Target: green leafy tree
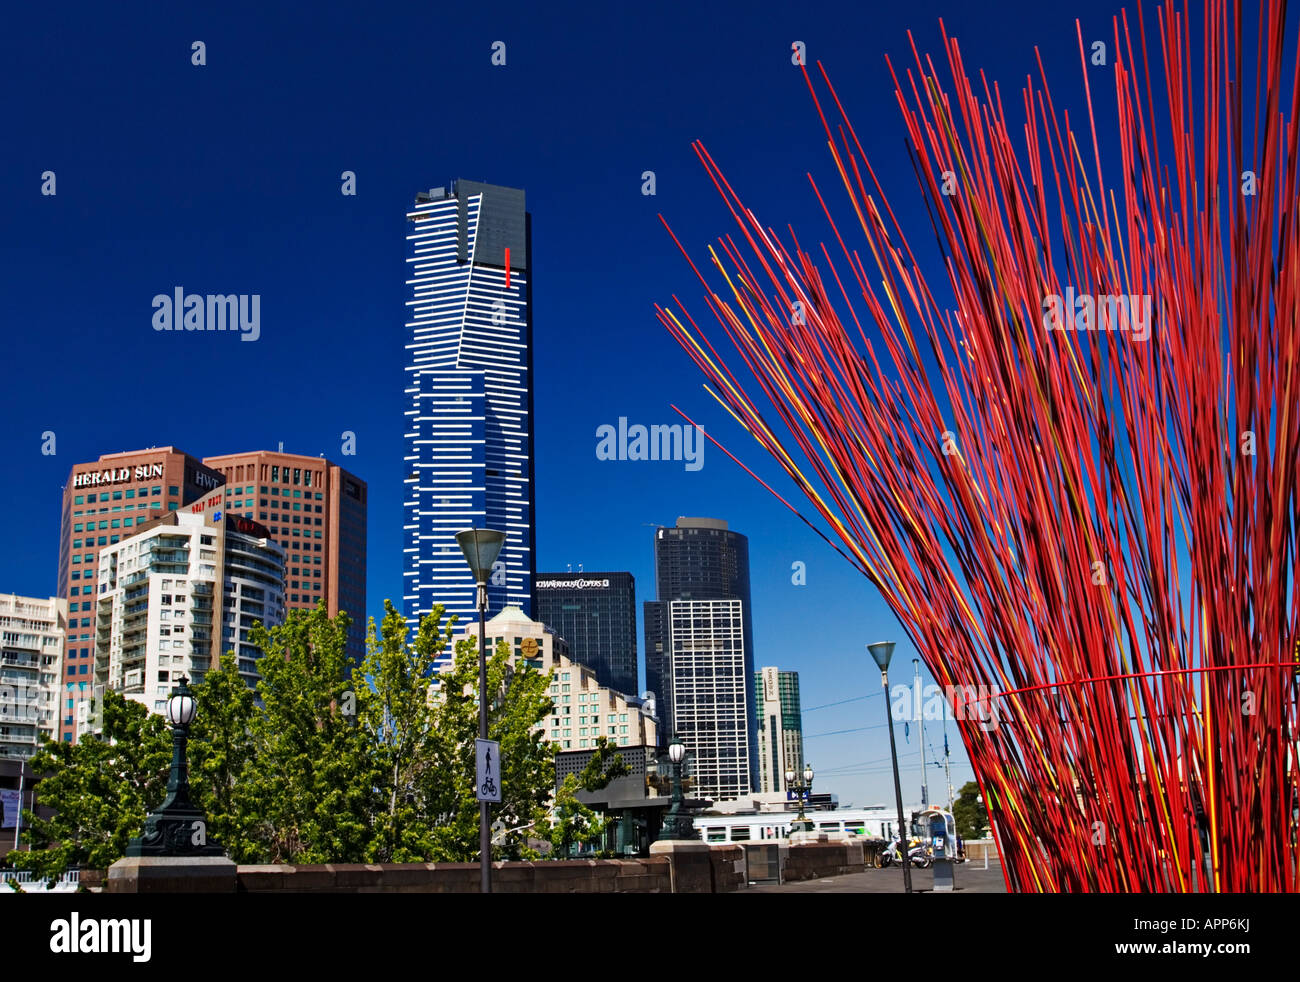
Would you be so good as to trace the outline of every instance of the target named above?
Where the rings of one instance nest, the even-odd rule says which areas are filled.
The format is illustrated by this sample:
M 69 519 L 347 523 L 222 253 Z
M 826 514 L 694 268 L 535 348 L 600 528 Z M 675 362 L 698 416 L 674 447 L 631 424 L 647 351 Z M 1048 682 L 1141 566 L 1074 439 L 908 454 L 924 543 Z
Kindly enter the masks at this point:
M 255 750 L 246 767 L 244 797 L 252 819 L 248 827 L 249 838 L 259 845 L 267 861 L 294 863 L 359 862 L 365 858 L 379 782 L 364 736 L 353 717 L 345 713 L 345 693 L 353 694 L 345 648 L 349 617 L 342 612 L 331 620 L 323 602 L 310 611 L 291 610 L 284 624 L 268 631 L 258 623 L 250 630 L 249 642 L 264 651 L 257 664 L 261 677 L 257 689 L 263 705 L 252 726 Z
M 412 645 L 407 643 L 408 630 L 404 616 L 387 600 L 384 619 L 378 630 L 372 618 L 368 634 L 368 655 L 358 674 L 356 689 L 358 724 L 368 742 L 374 768 L 379 778 L 379 810 L 374 814 L 365 860 L 369 862 L 420 862 L 435 853 L 435 839 L 420 791 L 428 785 L 436 751 L 435 714 L 431 698 L 436 661 L 452 642 L 454 616 L 441 631 L 442 605 L 437 605 L 423 618 Z
M 36 790 L 40 804 L 55 809 L 53 817 L 44 820 L 29 810 L 23 810 L 24 838 L 33 851 L 14 851 L 7 856 L 14 866 L 52 880 L 72 866 L 105 868 L 123 856 L 130 837 L 141 835 L 147 812 L 160 805 L 165 796 L 172 751 L 170 732 L 162 717 L 149 712 L 143 705 L 109 690 L 103 697 L 103 738 L 85 737 L 75 744 L 50 740 L 29 761 L 31 768 L 43 776 Z
M 952 811 L 958 835 L 965 839 L 982 839 L 988 834 L 989 822 L 985 805 L 978 800 L 981 792 L 977 782 L 967 782 L 960 790 L 959 796 L 954 802 Z
M 527 846 L 528 832 L 545 824 L 554 783 L 554 751 L 536 727 L 554 707 L 547 692 L 552 678 L 525 663 L 512 666 L 509 648 L 503 640 L 487 661 L 487 689 L 492 698 L 489 705 L 489 738 L 500 742 L 500 778 L 503 802 L 490 808 L 490 815 L 507 829 L 492 851 L 496 859 L 534 858 L 537 854 Z M 432 861 L 472 861 L 479 857 L 478 829 L 479 811 L 475 793 L 475 740 L 478 735 L 478 669 L 476 641 L 463 639 L 455 643 L 453 668 L 439 676 L 431 717 L 431 738 L 428 743 L 429 763 L 416 780 L 416 793 L 431 821 Z
M 206 673 L 204 679 L 193 686 L 199 709 L 191 728 L 188 750 L 192 798 L 208 815 L 211 835 L 237 863 L 253 863 L 265 861 L 266 847 L 255 838 L 254 804 L 249 798 L 248 772 L 257 750 L 254 726 L 257 711 L 253 692 L 238 672 L 236 655 L 232 652 L 222 657 L 218 668 Z
M 593 792 L 603 789 L 615 778 L 627 774 L 628 769 L 621 755 L 615 752 L 614 747 L 605 737 L 599 737 L 595 751 L 582 771 L 576 774 L 568 774 L 556 792 L 552 826 L 549 837 L 555 857 L 572 855 L 574 849 L 601 840 L 609 821 L 599 812 L 579 800 L 576 794 L 580 791 Z

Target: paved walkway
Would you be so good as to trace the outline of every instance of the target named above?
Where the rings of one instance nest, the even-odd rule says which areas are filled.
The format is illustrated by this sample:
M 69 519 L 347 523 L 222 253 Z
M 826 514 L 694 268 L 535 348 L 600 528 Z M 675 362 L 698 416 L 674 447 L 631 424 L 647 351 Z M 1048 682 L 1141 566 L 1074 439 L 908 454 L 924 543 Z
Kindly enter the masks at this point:
M 868 868 L 864 872 L 790 883 L 754 885 L 737 893 L 901 893 L 905 890 L 901 868 L 876 869 Z M 997 860 L 990 860 L 986 871 L 982 862 L 959 864 L 955 869 L 956 895 L 982 893 L 1007 893 L 1001 866 Z M 932 893 L 933 871 L 912 869 L 913 892 Z

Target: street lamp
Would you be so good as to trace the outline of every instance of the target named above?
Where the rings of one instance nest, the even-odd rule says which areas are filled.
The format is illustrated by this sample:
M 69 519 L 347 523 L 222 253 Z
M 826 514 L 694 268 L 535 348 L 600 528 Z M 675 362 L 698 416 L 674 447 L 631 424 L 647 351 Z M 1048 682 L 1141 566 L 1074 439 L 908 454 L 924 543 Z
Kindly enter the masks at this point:
M 166 716 L 173 729 L 173 755 L 167 787 L 167 795 L 160 807 L 146 818 L 143 836 L 130 839 L 125 854 L 129 857 L 154 856 L 225 856 L 224 848 L 207 838 L 207 814 L 190 800 L 186 751 L 189 728 L 197 713 L 197 702 L 185 676 L 181 676 L 178 685 L 172 689 L 166 707 Z
M 881 672 L 882 685 L 885 690 L 885 707 L 887 718 L 887 727 L 889 731 L 898 817 L 898 828 L 900 840 L 900 862 L 903 868 L 905 892 L 910 894 L 912 890 L 908 844 L 901 793 L 896 743 L 888 693 L 888 666 L 896 644 L 892 642 L 877 642 L 866 646 Z
M 491 571 L 506 537 L 505 533 L 489 529 L 468 529 L 457 533 L 456 538 L 477 584 L 477 600 L 479 627 L 478 655 L 479 659 L 479 739 L 488 739 L 486 649 L 487 578 Z M 490 841 L 489 806 L 486 801 L 480 801 L 481 893 L 491 893 L 491 845 Z
M 799 809 L 798 816 L 792 824 L 792 828 L 797 831 L 814 832 L 814 825 L 805 815 L 804 808 L 805 796 L 810 794 L 814 775 L 812 764 L 806 764 L 803 773 L 803 780 L 799 782 L 797 771 L 793 768 L 788 768 L 785 773 L 787 789 L 795 792 L 799 802 Z
M 668 758 L 672 766 L 672 789 L 671 806 L 660 831 L 659 840 L 691 840 L 697 837 L 690 814 L 683 810 L 682 775 L 682 767 L 687 755 L 687 749 L 675 733 L 668 746 Z

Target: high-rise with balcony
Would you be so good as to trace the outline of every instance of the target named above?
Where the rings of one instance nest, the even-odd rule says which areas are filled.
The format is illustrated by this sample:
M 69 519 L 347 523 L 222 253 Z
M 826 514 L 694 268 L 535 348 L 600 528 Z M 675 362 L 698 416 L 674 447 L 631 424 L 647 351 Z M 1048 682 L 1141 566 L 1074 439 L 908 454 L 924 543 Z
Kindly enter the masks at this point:
M 119 543 L 147 522 L 194 502 L 225 482 L 222 474 L 173 446 L 101 455 L 97 460 L 73 465 L 62 494 L 62 521 L 58 566 L 58 595 L 67 600 L 67 624 L 58 719 L 60 739 L 72 742 L 93 698 L 94 630 L 100 549 Z
M 144 529 L 100 552 L 94 681 L 162 713 L 169 690 L 182 674 L 199 681 L 223 652 L 234 650 L 240 674 L 250 686 L 257 682 L 256 661 L 262 653 L 250 643 L 250 630 L 257 621 L 270 628 L 284 622 L 284 552 L 264 525 L 223 509 L 226 490 L 217 489 L 207 502 L 146 522 Z
M 420 192 L 407 216 L 409 249 L 406 336 L 406 455 L 404 463 L 404 611 L 412 626 L 437 603 L 464 622 L 477 617 L 475 584 L 454 537 L 459 529 L 490 526 L 508 535 L 488 584 L 488 616 L 514 605 L 530 616 L 535 575 L 530 221 L 523 190 L 457 179 L 450 187 Z
M 48 739 L 56 738 L 61 688 L 59 681 L 64 641 L 67 601 L 56 597 L 38 598 L 0 593 L 0 758 L 28 758 Z

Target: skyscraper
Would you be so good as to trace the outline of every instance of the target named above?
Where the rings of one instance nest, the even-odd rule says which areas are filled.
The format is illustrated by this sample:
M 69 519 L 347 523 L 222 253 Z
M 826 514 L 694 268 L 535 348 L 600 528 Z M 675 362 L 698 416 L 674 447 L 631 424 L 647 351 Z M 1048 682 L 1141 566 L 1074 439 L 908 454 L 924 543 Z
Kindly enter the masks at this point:
M 161 714 L 171 688 L 182 675 L 200 681 L 223 653 L 234 650 L 239 672 L 250 686 L 257 682 L 256 662 L 262 652 L 249 643 L 249 631 L 257 621 L 270 628 L 284 622 L 285 552 L 264 525 L 224 510 L 230 491 L 219 487 L 204 501 L 177 512 L 163 514 L 146 522 L 144 528 L 101 551 L 94 684 L 113 689 Z
M 61 539 L 59 548 L 58 595 L 68 600 L 59 725 L 60 739 L 73 741 L 78 717 L 84 715 L 92 695 L 95 648 L 94 628 L 99 550 L 133 534 L 144 523 L 193 502 L 224 483 L 223 474 L 171 446 L 103 455 L 98 460 L 74 465 L 63 490 Z
M 323 600 L 331 617 L 344 610 L 351 618 L 346 645 L 347 656 L 356 665 L 364 659 L 367 622 L 366 566 L 368 491 L 366 482 L 325 458 L 274 451 L 254 451 L 203 458 L 206 466 L 220 473 L 226 482 L 225 510 L 265 525 L 285 553 L 286 590 L 284 600 L 288 609 L 310 609 Z
M 512 604 L 531 616 L 535 573 L 532 402 L 530 219 L 522 190 L 457 179 L 451 186 L 419 193 L 408 218 L 409 263 L 406 379 L 408 452 L 405 458 L 404 609 L 412 626 L 438 602 L 465 621 L 477 618 L 475 584 L 454 537 L 457 531 L 473 527 L 495 527 L 508 535 L 488 585 L 488 616 Z
M 674 673 L 674 620 L 669 605 L 675 601 L 738 600 L 741 631 L 743 712 L 747 720 L 746 750 L 748 778 L 756 782 L 758 771 L 756 722 L 752 695 L 754 662 L 749 571 L 748 540 L 744 535 L 729 530 L 726 520 L 679 517 L 674 528 L 657 528 L 655 538 L 656 601 L 644 604 L 647 688 L 656 694 L 662 734 L 670 735 L 680 728 L 675 712 Z
M 753 660 L 744 643 L 744 604 L 737 599 L 720 600 L 674 600 L 667 603 L 671 653 L 670 664 L 674 731 L 694 756 L 694 793 L 718 801 L 738 800 L 754 789 L 754 719 L 751 694 L 753 674 L 744 667 Z
M 801 773 L 804 765 L 802 727 L 798 672 L 778 671 L 776 667 L 765 667 L 754 674 L 755 692 L 755 708 L 758 722 L 759 792 L 778 792 L 785 789 L 784 776 L 786 769 Z
M 637 639 L 634 578 L 627 572 L 539 573 L 535 583 L 536 619 L 555 629 L 569 644 L 569 658 L 592 669 L 599 684 L 627 695 L 638 695 Z

